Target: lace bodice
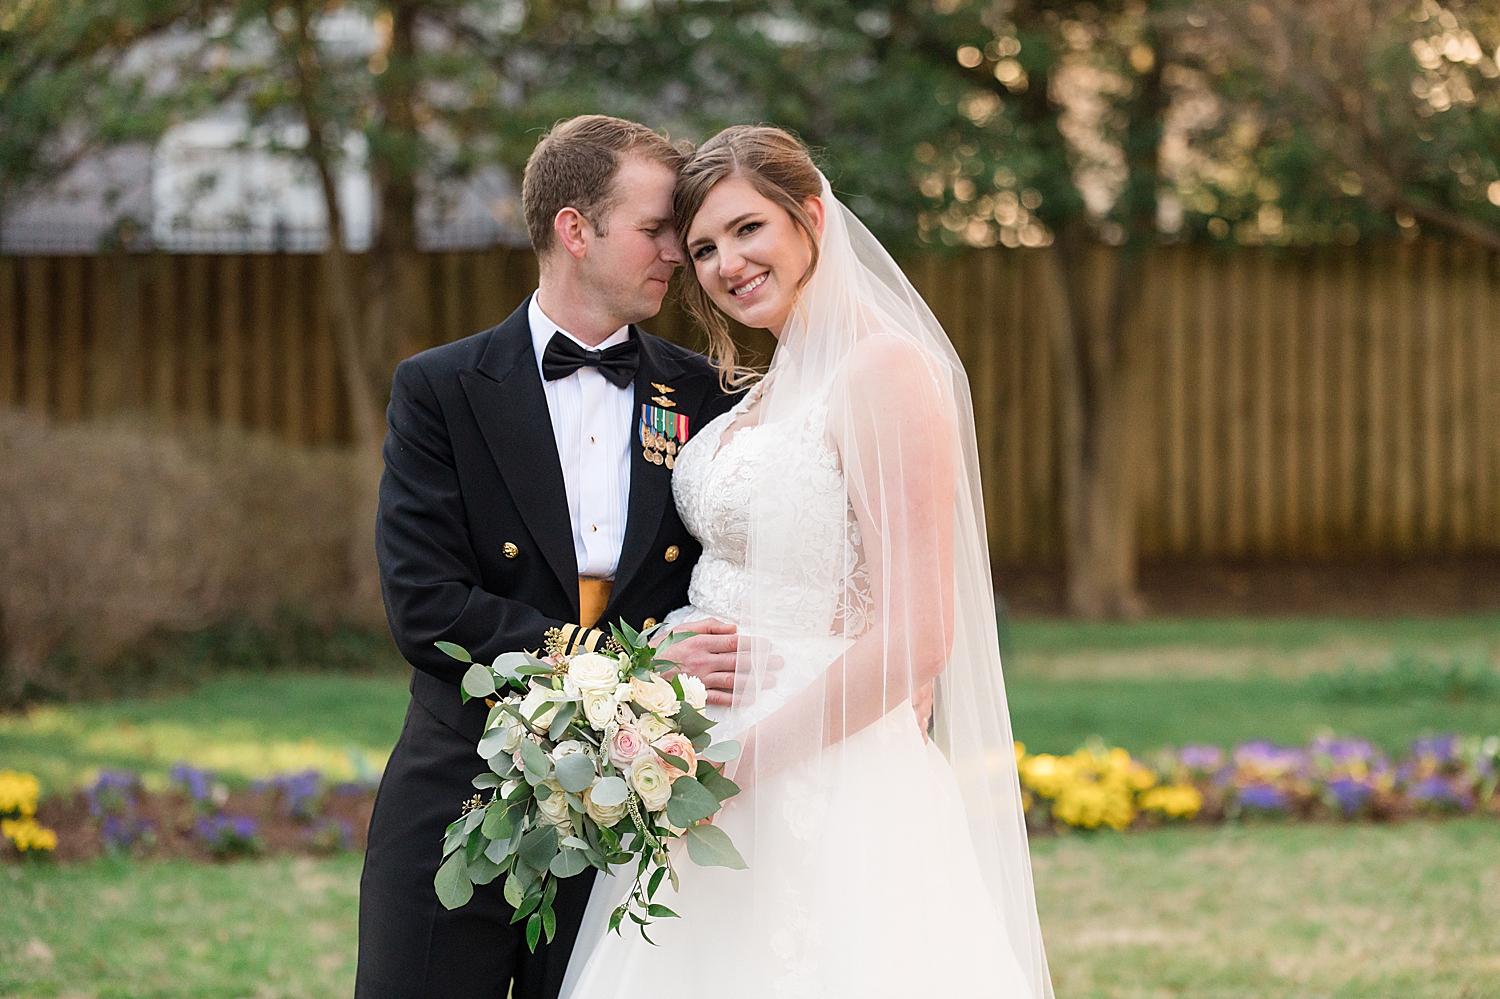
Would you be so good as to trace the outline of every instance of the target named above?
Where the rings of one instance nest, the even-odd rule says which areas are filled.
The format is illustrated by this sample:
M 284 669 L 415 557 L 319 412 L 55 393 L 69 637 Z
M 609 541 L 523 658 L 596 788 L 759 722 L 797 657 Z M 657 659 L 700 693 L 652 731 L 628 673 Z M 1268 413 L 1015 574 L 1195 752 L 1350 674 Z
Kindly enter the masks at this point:
M 851 638 L 863 633 L 871 600 L 859 529 L 849 499 L 839 458 L 827 441 L 827 399 L 816 400 L 789 419 L 740 428 L 721 446 L 723 432 L 759 397 L 757 386 L 736 406 L 701 428 L 680 452 L 673 475 L 674 500 L 685 524 L 704 547 L 692 574 L 688 595 L 697 611 L 728 622 L 739 623 L 753 591 L 758 595 L 757 619 L 763 629 L 784 635 L 810 638 L 837 635 Z M 746 562 L 749 529 L 748 512 L 753 498 L 770 519 L 759 540 L 763 548 L 754 589 Z

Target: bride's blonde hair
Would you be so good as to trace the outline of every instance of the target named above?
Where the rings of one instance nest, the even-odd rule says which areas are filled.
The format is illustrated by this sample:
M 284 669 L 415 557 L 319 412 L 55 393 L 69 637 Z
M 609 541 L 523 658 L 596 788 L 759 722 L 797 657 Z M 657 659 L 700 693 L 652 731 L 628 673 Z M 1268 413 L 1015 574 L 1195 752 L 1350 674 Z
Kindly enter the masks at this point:
M 799 281 L 799 290 L 811 277 L 819 260 L 819 236 L 804 202 L 822 195 L 822 178 L 807 148 L 792 134 L 771 126 L 733 126 L 718 133 L 695 151 L 680 170 L 674 197 L 674 211 L 677 231 L 685 246 L 688 230 L 711 190 L 722 180 L 739 176 L 770 201 L 783 208 L 808 239 L 812 253 L 808 268 Z M 726 316 L 716 307 L 698 281 L 689 256 L 687 269 L 690 275 L 682 287 L 683 307 L 704 328 L 708 341 L 707 357 L 719 372 L 721 384 L 728 390 L 742 387 L 759 376 L 757 372 L 741 366 Z

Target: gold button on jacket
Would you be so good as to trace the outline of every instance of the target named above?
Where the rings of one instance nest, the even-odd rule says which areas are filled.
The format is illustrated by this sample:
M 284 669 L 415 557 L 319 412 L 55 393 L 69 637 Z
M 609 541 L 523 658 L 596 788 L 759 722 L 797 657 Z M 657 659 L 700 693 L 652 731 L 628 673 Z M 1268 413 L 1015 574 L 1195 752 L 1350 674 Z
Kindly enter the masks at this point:
M 648 629 L 653 627 L 659 622 L 653 617 L 647 617 L 643 622 L 642 629 Z
M 680 555 L 680 551 L 679 547 L 675 545 L 671 545 L 665 550 L 664 557 L 666 562 L 675 562 Z
M 503 546 L 502 550 L 505 557 L 509 559 L 513 559 L 517 557 L 519 553 L 518 547 L 513 542 L 506 542 Z

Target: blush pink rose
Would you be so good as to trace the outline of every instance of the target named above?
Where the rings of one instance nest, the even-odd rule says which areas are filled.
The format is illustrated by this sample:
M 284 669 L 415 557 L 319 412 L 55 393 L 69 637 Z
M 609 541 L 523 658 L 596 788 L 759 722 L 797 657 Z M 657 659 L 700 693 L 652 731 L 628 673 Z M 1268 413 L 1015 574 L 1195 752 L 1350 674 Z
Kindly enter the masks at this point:
M 687 773 L 692 773 L 696 767 L 696 755 L 690 740 L 681 733 L 671 733 L 656 740 L 652 746 L 660 753 L 669 754 L 684 760 L 688 767 Z M 663 760 L 674 780 L 685 773 L 669 761 Z
M 642 735 L 632 726 L 619 725 L 615 730 L 608 743 L 607 754 L 614 765 L 619 768 L 628 768 L 634 760 L 647 750 L 648 744 Z

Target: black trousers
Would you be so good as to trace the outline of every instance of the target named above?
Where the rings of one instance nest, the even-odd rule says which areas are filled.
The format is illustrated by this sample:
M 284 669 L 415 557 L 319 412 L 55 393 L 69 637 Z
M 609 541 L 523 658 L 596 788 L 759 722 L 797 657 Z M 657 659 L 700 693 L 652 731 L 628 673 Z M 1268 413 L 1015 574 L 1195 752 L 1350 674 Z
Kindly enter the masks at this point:
M 557 920 L 554 942 L 541 942 L 533 955 L 524 940 L 524 921 L 511 925 L 512 908 L 503 898 L 503 877 L 475 889 L 473 899 L 463 907 L 449 912 L 438 901 L 432 881 L 440 864 L 444 829 L 460 814 L 462 803 L 475 793 L 470 781 L 487 767 L 473 744 L 414 700 L 409 706 L 402 734 L 385 769 L 373 811 L 360 889 L 356 999 L 505 999 L 513 983 L 515 999 L 556 999 L 594 880 L 593 870 L 560 881 L 554 904 Z

